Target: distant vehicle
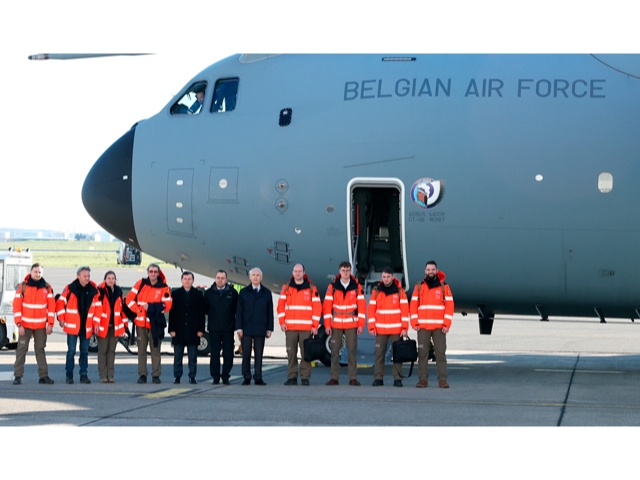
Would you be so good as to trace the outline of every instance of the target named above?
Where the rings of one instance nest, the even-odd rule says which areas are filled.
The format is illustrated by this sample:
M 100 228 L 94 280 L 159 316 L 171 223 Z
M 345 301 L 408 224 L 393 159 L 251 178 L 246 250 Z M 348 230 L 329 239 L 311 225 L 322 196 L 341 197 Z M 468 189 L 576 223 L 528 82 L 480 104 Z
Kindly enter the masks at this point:
M 27 249 L 24 251 L 11 247 L 7 250 L 0 251 L 0 348 L 6 347 L 11 350 L 16 349 L 18 340 L 18 330 L 14 322 L 13 309 L 13 303 L 16 289 L 30 271 L 33 262 L 32 253 Z
M 118 251 L 118 256 L 117 263 L 123 265 L 141 265 L 141 251 L 121 241 L 120 247 Z

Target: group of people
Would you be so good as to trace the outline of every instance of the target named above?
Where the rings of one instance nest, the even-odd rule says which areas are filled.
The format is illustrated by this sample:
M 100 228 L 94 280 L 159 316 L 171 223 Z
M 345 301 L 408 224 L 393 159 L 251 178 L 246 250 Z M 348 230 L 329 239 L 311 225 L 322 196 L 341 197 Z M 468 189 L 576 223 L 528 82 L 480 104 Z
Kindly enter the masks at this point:
M 304 340 L 317 333 L 322 316 L 326 333 L 331 336 L 331 368 L 329 386 L 339 385 L 340 364 L 339 357 L 343 336 L 347 347 L 349 385 L 358 386 L 356 357 L 357 339 L 366 326 L 370 334 L 375 337 L 374 372 L 373 386 L 384 386 L 385 355 L 389 344 L 406 337 L 410 325 L 418 334 L 418 368 L 419 380 L 416 387 L 423 388 L 428 387 L 428 375 L 427 364 L 430 344 L 433 340 L 437 367 L 439 388 L 448 388 L 446 362 L 446 334 L 450 328 L 454 310 L 453 297 L 449 285 L 444 282 L 445 274 L 437 269 L 436 261 L 429 261 L 426 266 L 424 279 L 415 286 L 410 303 L 404 290 L 391 268 L 384 268 L 380 283 L 373 291 L 367 308 L 364 292 L 358 280 L 352 275 L 350 263 L 345 261 L 339 264 L 339 273 L 328 287 L 323 303 L 316 288 L 306 274 L 303 264 L 295 265 L 289 282 L 282 287 L 277 307 L 280 328 L 285 332 L 288 367 L 286 385 L 297 385 L 298 380 L 298 349 L 302 358 L 299 370 L 302 385 L 308 385 L 311 373 L 311 363 L 304 360 Z M 393 366 L 394 387 L 403 387 L 402 363 L 396 362 Z
M 166 328 L 165 313 L 169 314 L 168 330 L 174 349 L 173 377 L 176 384 L 181 382 L 185 346 L 187 350 L 189 383 L 197 384 L 197 349 L 206 326 L 211 346 L 210 371 L 213 384 L 229 384 L 234 352 L 234 332 L 241 341 L 243 385 L 267 385 L 262 377 L 262 359 L 266 340 L 274 330 L 274 309 L 271 291 L 262 284 L 262 270 L 254 267 L 249 273 L 250 284 L 238 292 L 228 284 L 226 271 L 216 272 L 215 283 L 202 294 L 194 285 L 194 273 L 184 271 L 181 277 L 182 287 L 171 291 L 159 266 L 151 263 L 147 269 L 148 276 L 137 281 L 125 298 L 113 271 L 106 272 L 103 283 L 96 285 L 90 278 L 90 267 L 79 267 L 75 280 L 64 288 L 56 300 L 50 285 L 44 280 L 42 266 L 36 263 L 17 289 L 13 307 L 19 337 L 14 368 L 14 384 L 21 384 L 30 338 L 34 337 L 39 383 L 52 384 L 44 352 L 47 336 L 51 334 L 56 317 L 67 336 L 66 383 L 74 383 L 75 354 L 79 344 L 79 381 L 88 385 L 88 350 L 90 337 L 94 334 L 98 337 L 98 372 L 102 383 L 113 383 L 116 342 L 128 329 L 129 319 L 135 323 L 137 334 L 139 383 L 148 383 L 147 346 L 151 351 L 152 383 L 160 383 L 161 370 L 160 344 Z M 388 344 L 406 336 L 410 326 L 418 332 L 418 388 L 428 387 L 427 365 L 430 343 L 434 344 L 439 388 L 448 388 L 446 362 L 446 334 L 450 329 L 454 308 L 453 296 L 444 274 L 432 260 L 426 264 L 424 280 L 414 286 L 411 302 L 391 268 L 383 269 L 381 282 L 373 291 L 367 308 L 362 286 L 352 274 L 350 262 L 339 264 L 339 272 L 329 286 L 322 302 L 317 288 L 308 277 L 302 264 L 295 264 L 290 280 L 282 286 L 276 308 L 279 326 L 285 334 L 288 364 L 286 385 L 297 385 L 299 375 L 302 385 L 310 385 L 311 363 L 304 360 L 305 339 L 317 334 L 322 320 L 332 346 L 330 379 L 325 385 L 339 385 L 340 367 L 339 358 L 343 335 L 346 340 L 349 385 L 358 386 L 356 357 L 357 339 L 366 327 L 375 338 L 374 386 L 383 386 L 385 357 Z M 402 363 L 393 363 L 394 386 L 402 387 Z M 254 356 L 253 377 L 251 373 L 251 352 Z M 219 350 L 224 358 L 221 366 Z M 298 364 L 298 351 L 302 359 Z

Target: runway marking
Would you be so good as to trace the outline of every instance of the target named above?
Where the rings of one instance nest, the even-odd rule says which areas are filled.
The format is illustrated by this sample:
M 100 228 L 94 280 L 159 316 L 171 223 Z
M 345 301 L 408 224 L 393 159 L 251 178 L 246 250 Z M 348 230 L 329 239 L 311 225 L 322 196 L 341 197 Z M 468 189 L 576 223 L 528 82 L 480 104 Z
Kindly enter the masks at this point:
M 221 391 L 217 389 L 216 394 L 204 393 L 200 396 L 215 398 L 238 399 L 254 400 L 259 398 L 267 400 L 276 400 L 280 401 L 285 400 L 295 401 L 342 402 L 394 403 L 460 405 L 506 406 L 517 407 L 545 407 L 560 408 L 564 406 L 568 408 L 585 408 L 608 409 L 640 410 L 640 405 L 621 405 L 603 404 L 573 403 L 569 401 L 565 403 L 561 401 L 555 402 L 519 402 L 464 400 L 448 400 L 437 398 L 391 398 L 347 397 L 341 397 L 329 396 L 323 397 L 308 395 L 294 397 L 277 395 L 255 395 L 224 393 L 217 393 Z
M 167 398 L 172 397 L 179 396 L 188 393 L 194 390 L 191 388 L 169 388 L 171 389 L 164 390 L 159 392 L 151 393 L 140 396 L 140 398 L 151 399 Z
M 562 420 L 564 416 L 566 409 L 570 391 L 573 381 L 574 376 L 577 369 L 577 366 L 580 359 L 580 355 L 578 355 L 575 362 L 565 397 L 561 410 L 557 424 L 558 427 L 561 426 Z
M 621 374 L 625 372 L 619 371 L 612 371 L 590 370 L 581 370 L 577 369 L 575 373 L 587 373 L 610 374 Z M 567 373 L 571 373 L 574 371 L 571 369 L 534 369 L 534 371 L 539 372 L 550 372 Z

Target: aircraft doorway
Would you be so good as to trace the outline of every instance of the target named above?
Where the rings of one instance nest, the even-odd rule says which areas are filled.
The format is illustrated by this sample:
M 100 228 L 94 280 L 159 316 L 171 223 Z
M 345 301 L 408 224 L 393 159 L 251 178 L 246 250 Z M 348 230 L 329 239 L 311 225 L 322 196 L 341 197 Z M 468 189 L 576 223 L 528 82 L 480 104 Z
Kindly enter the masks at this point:
M 354 273 L 365 289 L 365 294 L 370 293 L 371 289 L 380 282 L 382 271 L 385 267 L 392 267 L 396 275 L 405 289 L 408 281 L 406 259 L 404 225 L 404 184 L 397 178 L 355 178 L 350 181 L 347 189 L 348 205 L 349 256 L 354 269 Z

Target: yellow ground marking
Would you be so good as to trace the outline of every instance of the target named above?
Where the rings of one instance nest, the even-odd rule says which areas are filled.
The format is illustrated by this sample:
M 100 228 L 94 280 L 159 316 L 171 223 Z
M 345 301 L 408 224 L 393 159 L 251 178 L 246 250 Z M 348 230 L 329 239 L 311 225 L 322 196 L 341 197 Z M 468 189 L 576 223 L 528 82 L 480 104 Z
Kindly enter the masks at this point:
M 194 389 L 188 388 L 172 388 L 158 392 L 143 395 L 139 398 L 152 399 L 165 398 L 177 396 L 182 395 L 186 393 L 190 392 Z

